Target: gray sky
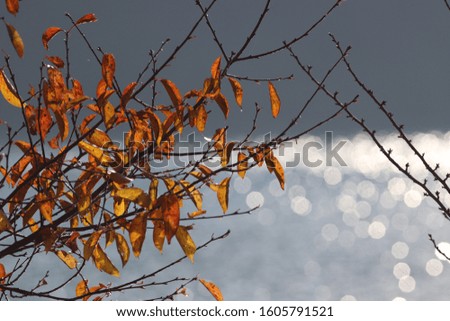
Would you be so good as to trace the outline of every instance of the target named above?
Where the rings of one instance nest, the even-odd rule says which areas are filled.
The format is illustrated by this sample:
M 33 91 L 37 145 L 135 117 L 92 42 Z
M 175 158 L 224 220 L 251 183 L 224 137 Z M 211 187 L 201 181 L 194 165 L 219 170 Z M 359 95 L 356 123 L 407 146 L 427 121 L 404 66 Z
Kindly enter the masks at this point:
M 313 66 L 318 75 L 322 75 L 338 56 L 327 32 L 332 32 L 344 45 L 351 44 L 353 48 L 350 60 L 365 82 L 383 99 L 388 101 L 389 107 L 409 131 L 447 130 L 448 117 L 443 116 L 449 100 L 449 67 L 447 62 L 450 46 L 446 32 L 449 28 L 450 20 L 443 1 L 400 0 L 390 1 L 349 0 L 344 2 L 331 16 L 304 41 L 297 44 L 294 49 L 304 62 Z M 17 27 L 25 41 L 25 58 L 19 61 L 9 44 L 2 44 L 13 57 L 12 63 L 22 88 L 27 88 L 28 83 L 36 83 L 39 76 L 39 62 L 43 55 L 62 54 L 62 35 L 57 36 L 50 44 L 50 52 L 45 52 L 40 40 L 42 32 L 50 25 L 69 27 L 69 21 L 63 14 L 68 11 L 75 19 L 88 12 L 94 12 L 100 21 L 82 27 L 94 46 L 114 54 L 117 61 L 117 75 L 122 87 L 134 80 L 148 59 L 148 50 L 158 48 L 163 39 L 172 38 L 164 53 L 170 53 L 201 14 L 193 1 L 137 1 L 128 2 L 105 0 L 100 1 L 55 1 L 23 2 L 17 18 L 8 17 L 8 21 Z M 296 79 L 276 84 L 283 104 L 279 120 L 273 121 L 269 111 L 269 102 L 266 84 L 244 83 L 244 112 L 240 113 L 234 103 L 227 124 L 237 132 L 249 127 L 253 116 L 255 101 L 263 107 L 258 130 L 261 134 L 269 130 L 279 131 L 311 94 L 314 88 L 285 52 L 256 62 L 236 64 L 230 73 L 249 77 L 273 77 L 294 74 Z M 247 54 L 257 53 L 280 45 L 284 41 L 303 33 L 334 1 L 273 1 L 269 14 L 254 42 L 247 50 Z M 171 65 L 159 76 L 173 80 L 182 92 L 199 87 L 208 74 L 210 64 L 220 53 L 214 44 L 207 28 L 204 24 L 195 32 L 196 38 L 188 44 Z M 238 49 L 258 18 L 264 2 L 252 0 L 244 1 L 229 0 L 220 2 L 211 10 L 210 17 L 227 52 Z M 93 89 L 100 77 L 100 70 L 85 46 L 80 41 L 80 37 L 74 33 L 72 37 L 72 75 L 83 82 L 86 92 L 93 94 Z M 298 125 L 300 130 L 335 110 L 333 103 L 320 97 Z M 328 88 L 339 90 L 344 98 L 359 93 L 342 67 L 331 79 Z M 368 101 L 362 98 L 355 110 L 377 128 L 389 130 L 388 124 Z M 358 128 L 343 117 L 325 127 L 343 134 L 359 132 Z M 7 119 L 18 111 L 2 109 L 0 116 Z M 219 127 L 223 122 L 223 117 L 218 112 L 215 118 Z

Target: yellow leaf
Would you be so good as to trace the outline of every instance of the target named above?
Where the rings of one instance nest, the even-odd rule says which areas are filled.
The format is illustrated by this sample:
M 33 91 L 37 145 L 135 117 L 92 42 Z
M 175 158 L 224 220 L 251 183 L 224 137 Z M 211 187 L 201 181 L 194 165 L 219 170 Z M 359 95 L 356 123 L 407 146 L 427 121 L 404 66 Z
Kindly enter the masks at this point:
M 39 205 L 39 207 L 41 214 L 48 222 L 52 223 L 52 219 L 53 207 L 54 203 L 50 200 L 48 198 L 45 194 L 39 193 L 36 196 L 36 201 Z
M 92 254 L 92 256 L 94 260 L 95 265 L 99 270 L 109 274 L 116 277 L 120 277 L 120 274 L 118 270 L 112 263 L 109 258 L 99 245 L 100 244 L 97 244 Z
M 242 108 L 243 92 L 243 90 L 239 82 L 239 81 L 234 78 L 228 77 L 228 79 L 232 88 L 235 98 L 237 105 Z
M 85 260 L 90 260 L 88 259 L 92 256 L 94 249 L 97 245 L 99 240 L 102 233 L 102 231 L 96 231 L 95 233 L 94 231 L 85 243 L 84 246 L 83 256 Z
M 271 103 L 272 115 L 276 119 L 278 115 L 280 110 L 280 100 L 277 92 L 275 88 L 271 82 L 269 80 L 268 85 Z
M 202 210 L 202 196 L 200 192 L 189 182 L 184 180 L 180 180 L 180 182 L 183 186 L 187 194 L 188 194 L 192 201 L 194 203 L 198 210 Z
M 108 148 L 111 144 L 111 140 L 107 133 L 99 129 L 95 129 L 91 134 L 86 137 L 86 139 L 88 142 L 101 148 Z
M 204 286 L 211 294 L 217 301 L 223 301 L 223 297 L 221 292 L 219 288 L 214 283 L 206 281 L 207 280 L 201 279 L 199 280 Z
M 220 77 L 220 71 L 221 57 L 219 56 L 213 63 L 211 67 L 211 76 L 214 80 L 218 80 Z
M 118 233 L 116 233 L 115 236 L 116 240 L 116 244 L 117 250 L 120 256 L 122 263 L 122 267 L 124 267 L 127 263 L 129 259 L 130 254 L 130 250 L 128 245 L 124 236 Z
M 218 185 L 211 184 L 210 187 L 212 190 L 216 191 L 218 200 L 224 213 L 226 213 L 227 209 L 228 209 L 229 193 L 229 187 L 230 177 L 227 177 Z
M 0 209 L 0 233 L 6 230 L 8 230 L 12 231 L 12 226 L 11 226 L 9 221 L 6 215 L 3 210 Z
M 130 241 L 132 248 L 135 257 L 139 257 L 145 237 L 147 228 L 147 217 L 146 213 L 140 213 L 133 219 L 130 225 L 129 232 Z
M 102 75 L 104 80 L 109 88 L 113 88 L 113 84 L 115 71 L 115 60 L 113 55 L 111 54 L 104 54 L 103 58 L 102 59 Z
M 0 69 L 0 90 L 5 100 L 13 106 L 21 108 L 22 104 L 20 99 L 16 91 L 4 73 L 3 69 Z
M 165 235 L 169 245 L 174 234 L 175 235 L 178 228 L 179 227 L 180 213 L 179 201 L 177 196 L 173 194 L 168 194 L 170 195 L 165 195 L 162 199 L 162 203 L 161 207 L 163 218 L 165 229 Z
M 77 261 L 70 253 L 66 253 L 68 252 L 62 250 L 58 250 L 56 253 L 57 256 L 71 269 L 72 269 L 76 268 L 77 264 Z
M 150 205 L 151 206 L 150 209 L 151 209 L 155 206 L 157 199 L 158 191 L 158 187 L 159 183 L 158 179 L 154 178 L 153 177 L 149 187 Z
M 112 162 L 112 160 L 108 155 L 103 152 L 103 150 L 95 146 L 89 144 L 83 141 L 78 142 L 78 146 L 94 157 L 97 161 L 103 164 L 106 163 Z
M 22 58 L 24 53 L 24 44 L 22 39 L 20 35 L 14 26 L 5 22 L 7 29 L 9 37 L 19 57 Z
M 18 13 L 19 9 L 19 0 L 6 0 L 6 5 L 8 12 L 9 12 L 14 15 L 16 15 Z
M 141 189 L 132 187 L 133 188 L 126 188 L 120 189 L 114 192 L 112 196 L 125 199 L 134 202 L 139 205 L 147 209 L 150 205 L 150 196 L 147 194 Z
M 42 36 L 42 41 L 44 48 L 48 50 L 48 44 L 51 39 L 57 34 L 62 31 L 64 30 L 58 27 L 50 27 L 48 28 L 47 28 Z
M 222 152 L 221 163 L 222 167 L 224 167 L 229 163 L 233 149 L 236 143 L 237 142 L 230 142 L 226 144 L 223 154 Z
M 186 255 L 191 261 L 193 264 L 194 260 L 194 255 L 196 251 L 196 246 L 193 240 L 189 234 L 188 232 L 188 228 L 184 226 L 179 226 L 176 233 L 176 238 L 181 247 Z
M 182 102 L 182 97 L 178 89 L 175 85 L 174 83 L 169 80 L 165 79 L 162 79 L 161 81 L 163 85 L 171 100 L 174 107 L 178 107 Z
M 229 113 L 229 108 L 227 100 L 223 94 L 219 92 L 215 97 L 214 99 L 221 109 L 226 119 L 228 117 Z
M 88 281 L 86 280 L 81 280 L 77 285 L 75 291 L 77 297 L 80 297 L 88 293 L 89 293 L 88 285 Z M 86 296 L 85 298 L 84 296 L 83 300 L 87 300 Z
M 238 175 L 243 179 L 245 176 L 246 172 L 248 168 L 248 162 L 247 157 L 244 153 L 240 152 L 238 154 L 238 163 L 237 167 L 238 171 Z
M 122 198 L 116 198 L 115 196 L 114 201 L 114 213 L 116 216 L 120 216 L 124 214 L 128 205 L 126 200 Z

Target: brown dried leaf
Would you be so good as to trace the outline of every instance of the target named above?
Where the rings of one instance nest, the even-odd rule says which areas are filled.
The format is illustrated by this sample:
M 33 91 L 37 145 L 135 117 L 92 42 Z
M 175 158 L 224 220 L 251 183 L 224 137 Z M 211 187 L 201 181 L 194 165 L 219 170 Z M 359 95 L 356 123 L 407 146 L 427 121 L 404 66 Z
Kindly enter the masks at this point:
M 101 235 L 102 235 L 102 231 L 96 231 L 94 232 L 93 232 L 85 243 L 84 245 L 83 256 L 85 260 L 90 260 L 88 259 L 92 256 L 94 249 L 98 243 L 99 240 Z
M 202 132 L 204 131 L 207 121 L 208 115 L 204 105 L 202 104 L 198 107 L 197 111 L 196 120 L 196 126 L 199 131 Z
M 56 56 L 46 56 L 45 58 L 58 68 L 64 68 L 65 64 L 63 60 L 60 57 Z
M 220 78 L 220 72 L 221 56 L 219 56 L 213 63 L 211 67 L 211 75 L 212 79 L 217 80 Z
M 165 238 L 165 225 L 164 223 L 162 211 L 158 208 L 152 212 L 151 218 L 154 225 L 153 234 L 153 242 L 156 248 L 161 252 L 162 252 Z
M 88 280 L 81 280 L 77 285 L 75 291 L 77 297 L 80 297 L 89 293 L 88 284 Z M 84 301 L 88 299 L 88 297 L 84 297 L 83 300 Z
M 243 179 L 245 176 L 246 172 L 248 169 L 248 162 L 247 157 L 244 153 L 240 152 L 238 154 L 238 163 L 237 167 L 238 171 L 238 175 Z
M 161 82 L 163 85 L 171 100 L 174 107 L 178 107 L 182 102 L 182 97 L 178 89 L 174 83 L 169 80 L 165 79 L 162 79 Z
M 18 13 L 19 9 L 19 0 L 6 0 L 6 5 L 8 12 L 14 15 L 16 15 Z
M 6 230 L 8 230 L 12 231 L 12 227 L 6 215 L 3 210 L 0 209 L 0 233 Z
M 169 245 L 172 238 L 176 233 L 179 226 L 180 214 L 180 210 L 178 197 L 174 194 L 170 194 L 163 196 L 162 201 L 161 208 L 164 222 L 165 230 L 165 235 Z
M 228 79 L 232 88 L 235 98 L 237 104 L 242 110 L 243 91 L 243 90 L 238 80 L 234 78 L 230 77 L 228 77 Z
M 229 113 L 229 107 L 228 102 L 226 98 L 222 93 L 218 93 L 215 97 L 214 99 L 221 109 L 226 119 L 228 117 Z

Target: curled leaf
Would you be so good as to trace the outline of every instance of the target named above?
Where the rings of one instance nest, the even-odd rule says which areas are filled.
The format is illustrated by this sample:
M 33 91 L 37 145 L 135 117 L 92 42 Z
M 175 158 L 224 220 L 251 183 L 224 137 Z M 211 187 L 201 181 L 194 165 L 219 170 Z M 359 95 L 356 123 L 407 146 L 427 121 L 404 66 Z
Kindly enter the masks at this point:
M 214 80 L 218 80 L 220 76 L 220 71 L 221 57 L 219 56 L 213 63 L 211 67 L 211 76 Z
M 219 288 L 214 283 L 206 281 L 207 280 L 201 279 L 199 280 L 203 285 L 211 294 L 217 301 L 223 301 L 223 296 Z
M 232 88 L 235 98 L 237 105 L 242 108 L 243 92 L 243 90 L 239 82 L 239 81 L 234 78 L 228 77 L 228 79 Z
M 64 68 L 65 64 L 63 60 L 60 57 L 56 56 L 46 56 L 45 58 L 53 64 L 58 68 Z
M 44 48 L 48 50 L 48 44 L 51 39 L 57 34 L 62 31 L 63 31 L 63 29 L 59 27 L 50 27 L 46 29 L 42 36 L 42 41 Z
M 7 102 L 16 107 L 22 107 L 22 104 L 20 99 L 16 91 L 4 73 L 3 69 L 1 69 L 0 72 L 0 91 Z
M 219 92 L 215 97 L 214 99 L 221 109 L 226 119 L 228 117 L 229 113 L 229 109 L 228 102 L 226 98 L 223 94 Z
M 163 85 L 171 100 L 174 107 L 178 107 L 182 102 L 182 97 L 178 89 L 174 83 L 169 80 L 165 79 L 162 79 L 161 82 Z

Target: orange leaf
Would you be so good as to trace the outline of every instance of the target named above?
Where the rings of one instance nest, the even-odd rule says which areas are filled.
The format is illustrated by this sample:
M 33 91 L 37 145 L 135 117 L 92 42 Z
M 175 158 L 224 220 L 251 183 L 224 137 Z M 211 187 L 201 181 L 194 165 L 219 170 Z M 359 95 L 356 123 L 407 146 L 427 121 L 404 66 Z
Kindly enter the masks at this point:
M 203 279 L 198 280 L 204 285 L 204 286 L 211 294 L 217 301 L 223 301 L 223 297 L 221 292 L 219 288 L 214 283 L 206 281 Z
M 89 293 L 88 285 L 88 281 L 86 280 L 82 280 L 77 284 L 75 292 L 77 297 L 83 296 L 84 295 L 88 293 Z M 85 298 L 84 296 L 83 300 L 87 300 L 86 296 Z
M 24 53 L 24 44 L 22 39 L 20 35 L 14 26 L 5 22 L 7 29 L 9 37 L 19 57 L 22 58 Z
M 189 234 L 188 232 L 188 228 L 184 226 L 179 226 L 176 233 L 176 238 L 181 247 L 186 255 L 191 261 L 193 264 L 194 260 L 194 255 L 196 251 L 196 246 L 193 240 Z
M 227 100 L 223 94 L 219 92 L 215 97 L 214 99 L 221 109 L 226 119 L 228 117 L 229 111 L 228 101 Z
M 211 75 L 214 80 L 218 80 L 220 76 L 220 71 L 221 57 L 219 56 L 213 63 L 211 67 Z
M 145 237 L 147 228 L 147 216 L 144 212 L 137 215 L 132 221 L 130 225 L 129 232 L 130 241 L 132 248 L 135 257 L 139 257 Z
M 178 89 L 175 85 L 174 83 L 169 80 L 165 79 L 162 79 L 161 81 L 163 85 L 171 100 L 174 107 L 178 107 L 182 102 L 182 97 Z
M 94 22 L 98 21 L 95 15 L 96 14 L 90 13 L 83 16 L 76 21 L 76 25 L 87 23 Z
M 46 56 L 45 58 L 53 64 L 58 68 L 64 68 L 65 63 L 64 62 L 60 57 L 56 56 Z
M 238 155 L 238 163 L 237 167 L 238 171 L 238 175 L 242 178 L 244 178 L 247 170 L 248 168 L 248 163 L 247 156 L 243 153 L 239 152 Z
M 280 110 L 280 100 L 277 92 L 275 88 L 271 82 L 269 80 L 268 85 L 271 103 L 272 115 L 276 119 L 278 115 Z
M 114 106 L 108 101 L 104 101 L 101 105 L 101 109 L 104 120 L 105 126 L 108 129 L 112 128 L 112 127 L 114 124 L 116 119 L 116 115 Z
M 274 172 L 279 182 L 281 188 L 284 190 L 285 182 L 284 170 L 282 166 L 278 160 L 273 154 L 271 150 L 265 157 L 266 165 L 268 168 L 269 172 Z
M 193 203 L 194 203 L 198 210 L 202 210 L 202 196 L 200 192 L 189 182 L 184 180 L 180 180 L 180 182 L 184 188 L 184 189 L 191 199 Z
M 68 252 L 62 250 L 58 250 L 56 253 L 57 256 L 71 269 L 72 269 L 76 268 L 77 264 L 77 261 L 70 253 L 66 253 Z
M 58 27 L 50 27 L 46 29 L 42 36 L 42 41 L 44 48 L 48 50 L 48 44 L 51 39 L 57 34 L 62 31 L 63 31 L 63 29 Z
M 137 84 L 136 82 L 133 82 L 126 86 L 123 92 L 121 99 L 121 104 L 122 108 L 125 108 L 129 101 L 132 95 Z
M 37 111 L 36 115 L 38 119 L 37 126 L 38 134 L 45 140 L 46 136 L 50 129 L 53 123 L 50 113 L 47 108 L 41 108 L 41 109 Z
M 129 259 L 130 254 L 130 250 L 128 245 L 124 236 L 118 233 L 116 233 L 115 236 L 116 240 L 116 244 L 117 250 L 120 256 L 122 263 L 122 267 L 124 267 L 127 263 Z
M 89 144 L 83 141 L 78 142 L 78 146 L 94 157 L 98 162 L 103 163 L 107 163 L 112 162 L 112 159 L 106 154 L 104 154 L 103 150 L 99 148 Z
M 228 143 L 227 143 L 222 154 L 221 160 L 221 164 L 223 168 L 224 167 L 229 163 L 233 149 L 236 143 L 237 142 L 230 142 Z
M 5 282 L 4 278 L 6 277 L 6 271 L 3 264 L 0 263 L 0 284 L 4 284 Z
M 36 196 L 36 201 L 39 205 L 39 207 L 41 214 L 48 222 L 52 223 L 53 203 L 54 202 L 50 201 L 46 195 L 39 192 Z
M 86 137 L 87 141 L 96 146 L 102 148 L 106 148 L 110 146 L 111 144 L 111 140 L 109 136 L 105 132 L 100 129 L 96 128 L 91 134 Z
M 61 141 L 64 141 L 67 137 L 69 133 L 69 124 L 68 119 L 65 113 L 60 110 L 55 110 L 54 113 L 58 127 Z
M 3 69 L 0 69 L 0 90 L 5 100 L 13 106 L 21 108 L 22 104 L 20 99 L 16 91 L 4 73 Z
M 98 243 L 99 240 L 102 233 L 102 231 L 95 231 L 97 232 L 93 232 L 85 243 L 84 245 L 83 256 L 85 260 L 89 260 L 90 256 L 91 257 L 94 250 L 94 249 Z
M 154 211 L 153 211 L 151 216 L 153 224 L 154 224 L 153 235 L 153 242 L 156 248 L 161 252 L 162 252 L 165 238 L 165 225 L 163 220 L 163 216 L 161 211 L 159 208 Z
M 120 274 L 118 270 L 112 263 L 109 258 L 99 245 L 98 243 L 92 254 L 93 259 L 96 266 L 100 271 L 104 271 L 104 272 L 116 277 L 120 277 Z
M 217 129 L 213 137 L 212 136 L 212 140 L 214 143 L 214 147 L 220 156 L 223 154 L 226 142 L 226 129 L 224 128 L 219 128 L 221 129 Z
M 115 60 L 113 55 L 111 54 L 106 54 L 103 56 L 102 63 L 102 76 L 109 88 L 113 88 L 113 84 L 115 71 Z
M 18 13 L 19 9 L 19 0 L 6 0 L 6 5 L 7 9 L 11 14 L 16 15 Z
M 208 116 L 207 112 L 204 105 L 202 104 L 198 107 L 197 111 L 196 120 L 195 124 L 197 128 L 200 132 L 202 132 L 204 131 Z
M 168 243 L 170 244 L 172 238 L 176 233 L 179 226 L 180 214 L 180 210 L 178 197 L 174 194 L 170 194 L 163 197 L 162 202 L 162 207 L 161 205 L 162 212 L 165 228 L 165 233 Z
M 242 108 L 243 90 L 239 82 L 239 81 L 234 78 L 228 77 L 228 79 L 232 88 L 235 98 L 236 102 L 238 105 L 238 106 Z

